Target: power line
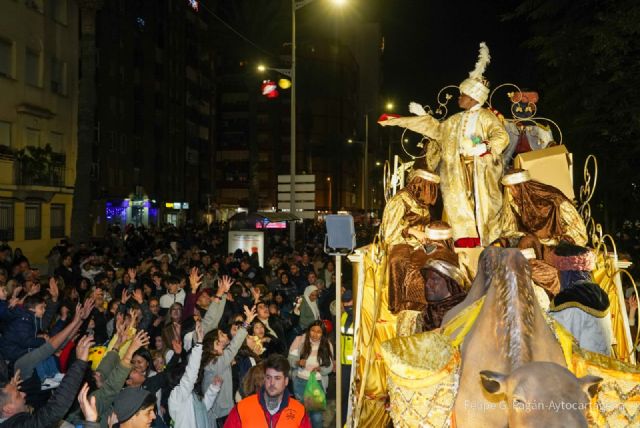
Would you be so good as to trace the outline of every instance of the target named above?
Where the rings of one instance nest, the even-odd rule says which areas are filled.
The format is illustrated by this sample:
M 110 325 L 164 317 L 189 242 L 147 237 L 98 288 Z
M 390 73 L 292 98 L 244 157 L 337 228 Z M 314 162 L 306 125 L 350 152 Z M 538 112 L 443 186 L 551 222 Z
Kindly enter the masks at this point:
M 261 52 L 265 54 L 275 58 L 279 58 L 279 56 L 273 53 L 266 50 L 234 28 L 228 23 L 214 12 L 205 5 L 203 1 L 198 5 L 211 14 L 212 16 L 235 34 L 243 40 L 251 45 L 257 49 Z

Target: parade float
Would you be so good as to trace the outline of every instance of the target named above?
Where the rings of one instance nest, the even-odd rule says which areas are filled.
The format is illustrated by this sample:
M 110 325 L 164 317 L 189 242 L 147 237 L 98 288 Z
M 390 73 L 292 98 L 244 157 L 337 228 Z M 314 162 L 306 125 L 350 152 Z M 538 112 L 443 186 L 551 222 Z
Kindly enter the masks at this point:
M 573 157 L 563 142 L 560 126 L 537 113 L 538 95 L 510 83 L 497 86 L 493 91 L 471 85 L 468 78 L 461 85 L 442 88 L 434 108 L 413 105 L 409 109 L 415 116 L 404 118 L 383 117 L 381 121 L 405 128 L 400 140 L 405 154 L 384 167 L 385 217 L 375 241 L 351 254 L 356 307 L 352 376 L 347 425 L 353 427 L 544 426 L 638 426 L 640 422 L 640 371 L 636 366 L 637 337 L 631 337 L 622 284 L 625 280 L 637 297 L 637 287 L 627 270 L 629 262 L 619 261 L 614 240 L 591 215 L 591 203 L 598 180 L 597 159 L 591 155 L 586 159 L 581 186 L 573 184 Z M 449 103 L 459 92 L 477 95 L 483 109 L 494 115 L 474 119 L 486 130 L 500 123 L 509 138 L 490 142 L 471 136 L 468 149 L 459 143 L 456 150 L 465 151 L 477 162 L 471 171 L 473 191 L 479 192 L 478 179 L 498 180 L 486 186 L 499 186 L 505 197 L 500 217 L 512 199 L 506 189 L 531 180 L 567 203 L 556 214 L 568 213 L 564 225 L 569 246 L 560 239 L 540 239 L 543 245 L 521 245 L 526 237 L 509 230 L 508 221 L 489 218 L 478 224 L 483 208 L 476 192 L 470 221 L 458 207 L 466 203 L 454 194 L 457 177 L 446 176 L 446 150 L 441 143 L 457 131 L 463 141 L 467 117 L 463 112 L 458 120 L 449 115 Z M 591 294 L 608 303 L 605 307 L 577 305 L 571 308 L 606 326 L 607 349 L 599 353 L 580 348 L 591 346 L 564 327 L 558 313 L 572 304 L 559 298 L 562 293 L 558 283 L 575 274 L 593 279 Z M 450 230 L 429 218 L 419 232 L 407 232 L 420 227 L 420 209 L 409 209 L 410 201 L 398 193 L 417 176 L 427 183 L 421 190 L 427 209 L 439 187 L 444 195 L 443 220 L 456 223 Z M 456 299 L 444 306 L 414 292 L 420 281 L 444 284 L 447 299 Z M 486 60 L 469 75 L 487 87 L 481 76 L 489 58 L 486 50 Z M 501 170 L 495 179 L 498 153 L 501 162 L 518 168 L 514 174 Z M 481 157 L 494 171 L 478 175 Z M 563 262 L 589 260 L 580 267 L 563 268 Z M 452 250 L 447 257 L 430 257 L 441 249 Z M 496 107 L 498 97 L 508 102 L 502 113 Z M 517 214 L 522 228 L 523 212 L 529 208 L 521 205 Z M 567 248 L 584 248 L 583 253 L 562 253 Z M 455 173 L 465 174 L 464 157 Z M 402 225 L 399 219 L 403 215 L 411 221 Z M 480 141 L 487 146 L 477 151 Z

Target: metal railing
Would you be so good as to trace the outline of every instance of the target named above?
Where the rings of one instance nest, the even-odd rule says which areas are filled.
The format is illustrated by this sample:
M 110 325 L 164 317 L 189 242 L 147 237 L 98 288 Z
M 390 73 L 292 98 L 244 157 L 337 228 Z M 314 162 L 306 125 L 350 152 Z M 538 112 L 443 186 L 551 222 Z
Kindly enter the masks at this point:
M 16 159 L 14 164 L 15 178 L 16 184 L 21 185 L 37 185 L 61 187 L 65 185 L 65 163 L 58 161 L 54 163 L 44 165 L 40 168 L 34 167 L 34 164 L 27 160 L 21 159 Z

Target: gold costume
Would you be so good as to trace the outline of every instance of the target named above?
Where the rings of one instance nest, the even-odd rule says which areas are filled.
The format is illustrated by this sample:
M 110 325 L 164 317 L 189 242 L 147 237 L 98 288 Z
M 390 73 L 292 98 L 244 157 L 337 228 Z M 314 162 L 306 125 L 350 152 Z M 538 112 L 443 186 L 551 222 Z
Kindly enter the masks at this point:
M 427 145 L 427 163 L 430 168 L 437 167 L 436 172 L 440 175 L 445 219 L 452 227 L 454 239 L 470 237 L 480 238 L 482 245 L 488 245 L 500 236 L 500 212 L 502 208 L 502 194 L 499 183 L 503 170 L 501 153 L 509 144 L 508 134 L 499 119 L 491 111 L 477 106 L 469 110 L 458 113 L 441 122 L 429 115 L 395 118 L 380 122 L 381 126 L 397 126 L 404 127 L 435 140 Z M 487 142 L 490 152 L 483 156 L 469 156 L 469 149 L 473 144 L 471 137 Z
M 522 208 L 537 210 L 533 204 L 520 206 L 508 190 L 505 190 L 504 207 L 501 220 L 502 236 L 507 237 L 523 236 L 527 233 L 535 234 L 539 239 L 541 243 L 547 246 L 557 246 L 561 240 L 568 240 L 579 246 L 586 246 L 588 241 L 585 223 L 575 207 L 566 197 L 558 198 L 559 204 L 557 208 L 548 213 L 542 212 L 542 208 L 534 213 L 535 217 L 540 217 L 545 222 L 543 226 L 527 226 L 522 219 Z M 552 199 L 549 194 L 542 199 L 548 204 Z M 550 225 L 545 224 L 552 222 L 556 224 Z
M 407 232 L 411 228 L 416 228 L 423 232 L 430 219 L 428 205 L 420 204 L 407 190 L 403 189 L 390 199 L 384 210 L 381 226 L 381 236 L 389 252 L 389 309 L 394 313 L 405 310 L 416 311 L 423 309 L 418 303 L 424 293 L 424 280 L 418 272 L 426 260 L 426 255 L 419 240 Z M 419 275 L 408 275 L 414 271 Z M 410 277 L 413 280 L 407 281 Z

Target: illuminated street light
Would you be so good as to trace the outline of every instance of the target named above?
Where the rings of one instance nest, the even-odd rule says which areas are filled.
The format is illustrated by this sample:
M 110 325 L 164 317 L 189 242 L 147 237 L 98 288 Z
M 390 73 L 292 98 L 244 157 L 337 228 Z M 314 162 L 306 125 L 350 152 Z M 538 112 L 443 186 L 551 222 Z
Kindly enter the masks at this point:
M 260 72 L 265 72 L 267 69 L 267 67 L 262 64 L 260 64 L 259 66 L 258 64 L 257 70 Z
M 354 142 L 353 139 L 349 139 L 348 138 L 347 143 L 352 144 Z
M 382 165 L 381 161 L 376 161 L 375 164 L 377 166 L 381 166 Z
M 387 112 L 388 111 L 392 111 L 394 108 L 394 106 L 393 102 L 387 102 L 385 107 L 386 107 Z
M 290 210 L 293 214 L 297 211 L 295 209 L 296 201 L 295 197 L 296 167 L 296 92 L 297 87 L 296 70 L 296 49 L 297 45 L 296 40 L 296 12 L 316 0 L 291 0 L 291 36 L 291 67 L 287 76 L 291 78 L 290 132 Z M 337 393 L 336 400 L 336 406 L 337 408 L 336 417 L 337 422 L 341 419 L 341 397 Z M 292 223 L 290 230 L 290 242 L 295 247 L 295 223 Z M 336 382 L 341 382 L 341 373 L 340 366 L 338 366 L 336 372 Z M 333 0 L 334 4 L 339 6 L 344 5 L 346 0 Z M 340 306 L 340 295 L 337 288 L 336 294 L 338 297 L 336 300 L 336 306 Z M 338 359 L 339 353 L 339 348 L 335 358 Z M 339 317 L 339 314 L 335 316 Z

